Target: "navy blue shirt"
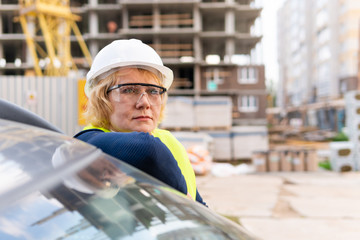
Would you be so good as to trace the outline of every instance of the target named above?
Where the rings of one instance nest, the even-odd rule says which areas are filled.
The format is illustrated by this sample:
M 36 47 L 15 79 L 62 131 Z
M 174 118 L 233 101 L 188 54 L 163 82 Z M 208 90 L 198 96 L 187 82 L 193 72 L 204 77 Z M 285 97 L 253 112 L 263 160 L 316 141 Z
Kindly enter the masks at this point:
M 104 132 L 98 129 L 92 129 L 83 131 L 75 135 L 74 137 L 100 148 L 104 152 L 125 162 L 143 171 L 176 189 L 182 193 L 187 194 L 187 189 L 186 182 L 177 163 L 169 149 L 158 139 L 147 133 L 139 132 L 122 133 L 116 132 Z
M 167 146 L 158 139 L 147 133 L 139 132 L 131 132 L 127 133 L 121 132 L 104 132 L 99 129 L 88 129 L 80 132 L 73 137 L 98 147 L 104 152 L 129 164 L 152 176 L 185 194 L 187 194 L 187 188 L 185 179 L 175 159 Z M 197 190 L 196 193 L 196 200 L 206 206 L 207 206 Z

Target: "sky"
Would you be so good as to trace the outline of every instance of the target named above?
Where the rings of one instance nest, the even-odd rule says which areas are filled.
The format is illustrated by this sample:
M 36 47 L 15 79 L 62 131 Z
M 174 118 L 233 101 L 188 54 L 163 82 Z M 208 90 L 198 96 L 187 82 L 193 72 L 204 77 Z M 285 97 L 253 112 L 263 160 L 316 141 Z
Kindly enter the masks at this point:
M 265 72 L 267 81 L 267 85 L 270 80 L 277 83 L 279 78 L 278 75 L 277 48 L 277 11 L 282 5 L 285 0 L 262 0 L 263 9 L 261 14 L 262 18 L 262 29 L 263 37 L 262 41 L 263 49 L 263 59 L 265 66 Z

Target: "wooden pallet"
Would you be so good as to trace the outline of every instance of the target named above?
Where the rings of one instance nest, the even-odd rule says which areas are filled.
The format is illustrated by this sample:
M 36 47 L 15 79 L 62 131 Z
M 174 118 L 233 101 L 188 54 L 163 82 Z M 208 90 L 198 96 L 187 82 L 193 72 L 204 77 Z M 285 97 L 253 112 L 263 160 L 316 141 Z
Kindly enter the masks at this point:
M 170 131 L 189 131 L 193 132 L 206 131 L 229 131 L 231 130 L 231 126 L 221 126 L 205 127 L 201 127 L 196 126 L 192 127 L 169 127 L 163 128 Z

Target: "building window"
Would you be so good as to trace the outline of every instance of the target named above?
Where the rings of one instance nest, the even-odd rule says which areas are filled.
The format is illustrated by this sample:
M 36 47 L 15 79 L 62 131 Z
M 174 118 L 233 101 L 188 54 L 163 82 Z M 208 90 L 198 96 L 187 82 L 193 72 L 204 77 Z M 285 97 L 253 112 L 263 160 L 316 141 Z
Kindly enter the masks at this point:
M 324 7 L 327 2 L 327 0 L 317 0 L 319 1 L 315 1 L 315 4 L 317 9 L 321 9 L 324 8 Z
M 318 39 L 318 43 L 321 44 L 327 43 L 330 39 L 331 38 L 330 33 L 330 29 L 328 28 L 324 28 L 320 30 L 317 34 Z
M 258 73 L 257 71 L 258 69 L 254 67 L 245 67 L 243 68 L 239 68 L 238 71 L 238 83 L 243 84 L 256 84 L 258 81 Z
M 326 26 L 326 25 L 329 21 L 329 17 L 328 12 L 324 9 L 322 9 L 316 16 L 316 26 L 319 28 Z
M 318 57 L 318 61 L 321 62 L 325 61 L 331 58 L 331 54 L 330 49 L 328 45 L 325 45 L 321 47 L 317 50 Z
M 240 96 L 238 99 L 238 103 L 240 113 L 241 112 L 257 112 L 259 108 L 258 105 L 258 99 L 256 96 L 250 95 L 243 95 L 245 96 Z

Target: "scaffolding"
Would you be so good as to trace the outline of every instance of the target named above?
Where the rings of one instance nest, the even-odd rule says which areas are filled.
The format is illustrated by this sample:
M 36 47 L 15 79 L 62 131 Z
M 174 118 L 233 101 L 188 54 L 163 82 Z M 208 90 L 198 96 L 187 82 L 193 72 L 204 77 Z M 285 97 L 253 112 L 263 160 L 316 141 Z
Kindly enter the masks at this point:
M 79 21 L 81 17 L 71 13 L 69 0 L 19 0 L 20 10 L 18 19 L 24 32 L 29 50 L 34 63 L 34 68 L 36 76 L 67 76 L 70 70 L 78 70 L 71 54 L 71 31 L 73 32 L 89 67 L 92 62 L 90 53 L 84 41 L 75 21 Z

